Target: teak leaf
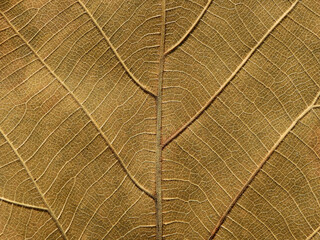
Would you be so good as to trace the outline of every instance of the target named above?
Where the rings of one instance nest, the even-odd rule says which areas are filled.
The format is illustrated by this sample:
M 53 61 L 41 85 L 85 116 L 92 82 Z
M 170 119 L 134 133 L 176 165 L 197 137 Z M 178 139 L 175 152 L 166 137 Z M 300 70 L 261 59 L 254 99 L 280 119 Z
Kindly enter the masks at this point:
M 164 239 L 169 240 L 190 239 L 221 240 L 275 239 L 318 240 L 320 235 L 320 2 L 316 0 L 32 0 L 0 0 L 0 239 Z

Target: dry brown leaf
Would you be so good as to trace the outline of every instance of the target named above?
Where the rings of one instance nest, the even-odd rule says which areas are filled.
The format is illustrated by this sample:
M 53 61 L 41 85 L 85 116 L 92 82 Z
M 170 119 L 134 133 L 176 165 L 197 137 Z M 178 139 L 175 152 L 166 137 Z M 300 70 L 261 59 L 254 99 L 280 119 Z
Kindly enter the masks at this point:
M 320 2 L 315 0 L 49 0 L 0 0 L 0 239 L 167 239 L 213 239 L 217 240 L 278 239 L 320 239 L 320 40 Z

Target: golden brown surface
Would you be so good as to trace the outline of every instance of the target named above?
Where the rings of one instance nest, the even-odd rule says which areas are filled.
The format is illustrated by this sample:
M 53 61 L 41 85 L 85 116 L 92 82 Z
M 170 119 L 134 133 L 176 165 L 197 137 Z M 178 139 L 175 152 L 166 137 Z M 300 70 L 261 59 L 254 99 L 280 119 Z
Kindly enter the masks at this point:
M 186 239 L 245 240 L 320 239 L 320 2 L 316 0 L 46 0 L 0 0 L 0 239 L 158 239 L 175 240 Z

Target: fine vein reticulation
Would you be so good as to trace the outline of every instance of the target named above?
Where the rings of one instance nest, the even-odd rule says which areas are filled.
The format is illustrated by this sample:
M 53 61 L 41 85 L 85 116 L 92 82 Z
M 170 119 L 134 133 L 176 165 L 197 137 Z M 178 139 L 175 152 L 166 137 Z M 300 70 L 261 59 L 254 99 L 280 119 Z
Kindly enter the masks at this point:
M 43 194 L 37 184 L 34 180 L 34 178 L 29 170 L 25 164 L 23 160 L 20 155 L 7 137 L 2 131 L 0 128 L 0 132 L 9 144 L 12 149 L 19 159 L 25 170 L 30 178 L 34 184 L 38 192 L 42 197 L 43 201 L 46 206 L 45 210 L 49 212 L 50 215 L 56 224 L 56 225 L 60 232 L 63 238 L 66 240 L 68 239 L 60 223 L 57 218 L 53 212 L 51 208 L 43 196 Z M 40 209 L 39 207 L 36 208 Z
M 90 120 L 76 132 L 75 137 L 91 123 L 97 133 L 89 142 L 82 147 L 80 153 L 85 151 L 98 137 L 102 138 L 106 146 L 92 160 L 88 165 L 95 161 L 109 149 L 125 174 L 123 179 L 117 176 L 110 180 L 111 184 L 100 192 L 92 194 L 97 195 L 102 199 L 92 199 L 93 205 L 97 201 L 96 209 L 92 212 L 86 213 L 91 206 L 91 203 L 86 204 L 83 196 L 77 206 L 75 211 L 83 211 L 85 215 L 90 215 L 89 219 L 77 238 L 86 238 L 86 231 L 93 232 L 99 228 L 104 234 L 92 238 L 99 238 L 108 239 L 110 233 L 117 238 L 139 239 L 143 236 L 153 237 L 158 240 L 165 239 L 207 239 L 212 240 L 216 238 L 223 239 L 257 239 L 257 233 L 245 226 L 247 220 L 257 225 L 256 229 L 263 229 L 258 237 L 265 240 L 267 235 L 275 239 L 283 239 L 282 232 L 275 233 L 269 226 L 274 224 L 273 219 L 279 219 L 279 224 L 285 223 L 279 227 L 290 233 L 290 238 L 311 240 L 320 232 L 319 219 L 314 216 L 308 216 L 310 206 L 313 199 L 318 201 L 319 195 L 316 191 L 319 172 L 313 173 L 318 166 L 312 161 L 299 165 L 300 158 L 308 160 L 320 155 L 320 148 L 317 136 L 311 139 L 310 135 L 314 136 L 320 133 L 320 127 L 313 122 L 320 121 L 318 114 L 320 91 L 316 78 L 320 76 L 316 74 L 317 70 L 309 60 L 314 57 L 319 65 L 317 51 L 307 46 L 315 44 L 310 40 L 301 40 L 303 34 L 297 33 L 282 26 L 285 20 L 292 20 L 297 26 L 305 28 L 307 39 L 315 37 L 319 40 L 317 33 L 305 27 L 300 23 L 289 17 L 298 7 L 307 9 L 319 18 L 320 14 L 299 0 L 292 2 L 280 15 L 277 11 L 277 17 L 268 16 L 249 10 L 248 3 L 231 4 L 224 6 L 222 2 L 217 2 L 213 8 L 215 1 L 209 0 L 202 5 L 188 0 L 180 6 L 178 3 L 167 0 L 161 0 L 155 6 L 160 6 L 157 13 L 136 26 L 130 25 L 140 34 L 136 40 L 131 42 L 128 49 L 141 41 L 146 37 L 156 36 L 159 43 L 155 45 L 146 46 L 141 49 L 132 51 L 130 57 L 123 57 L 119 50 L 113 42 L 113 38 L 104 30 L 104 26 L 99 22 L 104 21 L 102 3 L 97 4 L 96 11 L 90 4 L 95 5 L 90 1 L 75 0 L 75 2 L 82 9 L 99 33 L 99 37 L 104 40 L 117 61 L 124 70 L 119 76 L 115 85 L 119 84 L 125 89 L 130 89 L 129 83 L 135 86 L 135 93 L 143 94 L 144 100 L 140 102 L 136 100 L 134 94 L 121 102 L 118 98 L 115 102 L 120 105 L 108 113 L 110 116 L 123 107 L 125 113 L 131 109 L 135 108 L 134 114 L 123 121 L 123 125 L 117 125 L 116 121 L 110 121 L 112 126 L 120 129 L 112 138 L 108 138 L 110 130 L 104 128 L 109 119 L 106 120 L 99 116 L 105 114 L 104 110 L 92 115 L 101 106 L 110 93 L 108 92 L 100 102 L 97 106 L 85 105 L 93 90 L 89 90 L 89 95 L 83 97 L 81 91 L 76 93 L 81 82 L 74 89 L 72 83 L 67 83 L 47 61 L 16 26 L 13 20 L 1 11 L 2 16 L 10 27 L 23 42 L 35 57 L 42 65 L 42 67 L 48 70 L 50 76 L 54 78 L 59 86 L 66 91 L 68 96 L 75 101 L 79 110 Z M 71 227 L 72 223 L 67 224 L 60 220 L 62 212 L 67 210 L 67 199 L 62 205 L 61 214 L 56 214 L 53 207 L 45 197 L 49 189 L 43 191 L 32 172 L 32 168 L 28 167 L 27 162 L 38 153 L 33 153 L 30 158 L 24 159 L 23 154 L 19 152 L 21 147 L 29 138 L 17 147 L 9 134 L 13 131 L 6 132 L 0 127 L 0 132 L 22 165 L 32 183 L 43 201 L 44 206 L 39 206 L 21 202 L 4 197 L 0 197 L 0 202 L 37 212 L 49 214 L 60 233 L 62 238 L 67 240 L 74 233 Z M 241 20 L 247 16 L 252 17 L 269 19 L 264 26 L 265 30 L 256 35 L 250 31 L 242 33 L 250 36 L 250 40 L 238 39 L 242 44 L 238 54 L 234 43 L 228 43 L 226 38 L 223 34 L 223 30 L 213 28 L 210 16 L 215 20 L 220 19 L 217 15 L 224 11 L 232 11 L 235 10 Z M 138 116 L 151 112 L 151 107 L 144 112 L 140 113 L 149 96 L 154 102 L 156 118 L 147 118 L 154 123 L 155 132 L 143 131 L 138 133 L 133 130 L 134 126 L 140 124 L 145 125 L 145 119 L 141 120 L 131 128 L 126 129 L 130 135 L 124 145 L 136 137 L 144 134 L 153 136 L 156 140 L 151 144 L 147 141 L 146 145 L 154 145 L 149 149 L 143 149 L 134 153 L 132 159 L 125 161 L 126 153 L 122 156 L 118 148 L 123 149 L 116 140 L 123 126 Z M 151 152 L 156 159 L 152 159 L 155 168 L 145 170 L 146 174 L 150 171 L 154 176 L 155 190 L 151 190 L 135 176 L 139 175 L 130 169 L 130 165 L 135 157 L 145 150 Z M 135 54 L 141 57 L 146 57 L 145 63 L 156 65 L 157 74 L 157 92 L 148 84 L 144 85 L 139 78 L 135 76 L 135 68 L 138 61 L 128 62 L 126 61 Z M 238 58 L 237 64 L 228 64 L 229 58 L 223 59 L 205 38 L 198 37 L 214 33 L 215 38 L 211 41 L 219 39 L 231 49 L 226 55 L 236 52 L 232 57 Z M 129 194 L 127 196 L 129 203 L 117 196 L 112 201 L 116 203 L 112 208 L 119 212 L 103 216 L 109 225 L 101 225 L 94 217 L 105 211 L 103 207 L 116 192 L 125 195 L 129 191 L 138 191 L 136 198 Z M 263 52 L 263 48 L 269 46 L 269 38 L 278 43 L 285 53 L 279 52 L 273 63 Z M 152 19 L 160 18 L 158 23 L 159 33 L 146 33 L 138 29 Z M 140 15 L 134 7 L 124 2 L 112 15 L 112 17 L 116 15 L 121 7 L 126 7 L 133 13 L 120 21 L 118 29 L 130 21 L 134 14 Z M 128 217 L 128 222 L 123 221 L 129 213 L 142 211 L 147 205 L 148 201 L 154 203 L 152 210 L 154 214 L 143 212 L 140 216 Z M 153 57 L 154 53 L 140 56 L 138 52 L 146 50 L 143 48 L 158 48 L 158 60 L 154 61 Z M 91 56 L 97 62 L 104 57 L 107 51 L 104 44 L 96 54 Z M 88 177 L 87 189 L 89 189 L 104 177 L 114 166 L 114 163 L 105 173 L 91 184 L 92 179 Z M 170 13 L 167 8 L 169 4 L 172 11 L 179 9 L 187 12 L 186 16 L 172 20 L 176 17 L 176 13 Z M 185 120 L 175 125 L 166 120 L 172 116 L 175 110 L 178 117 Z M 294 217 L 289 215 L 291 206 L 297 207 L 297 215 L 301 214 L 300 222 L 296 223 Z M 142 217 L 148 218 L 152 214 L 152 220 L 136 226 L 132 222 Z M 82 82 L 92 69 L 82 71 L 81 67 L 72 66 L 73 70 L 83 74 Z M 255 122 L 247 116 L 254 114 L 264 115 L 263 122 Z M 280 29 L 286 32 L 280 36 L 288 38 L 292 45 L 286 44 L 275 32 Z M 301 103 L 296 99 L 291 99 L 283 104 L 281 101 L 287 96 L 288 98 L 295 93 L 301 97 Z M 272 159 L 276 154 L 285 159 L 278 167 Z M 75 185 L 72 181 L 75 181 L 76 177 L 66 180 L 65 186 L 71 183 L 70 191 L 67 195 L 73 190 Z M 225 69 L 220 66 L 210 69 L 211 59 L 215 63 L 223 62 Z M 308 228 L 307 233 L 300 229 L 295 230 L 293 226 L 305 224 Z M 243 84 L 239 84 L 244 78 L 251 79 L 258 84 L 258 88 L 251 82 Z M 107 75 L 101 70 L 97 70 L 98 82 Z M 225 70 L 230 74 L 222 74 L 225 78 L 221 82 L 216 75 Z M 226 29 L 234 31 L 227 20 L 221 23 Z M 295 132 L 299 126 L 306 135 L 305 139 Z M 112 194 L 105 199 L 102 192 L 112 188 Z M 303 42 L 295 52 L 288 49 L 299 42 Z M 117 65 L 109 64 L 111 69 L 108 73 L 112 72 L 116 75 L 119 70 L 115 70 Z M 272 83 L 260 81 L 259 78 L 266 74 Z M 269 109 L 264 112 L 256 106 L 254 101 L 258 102 L 264 107 Z M 258 32 L 258 28 L 243 22 L 241 24 Z M 232 116 L 240 122 L 239 125 L 230 126 L 229 123 L 233 123 Z M 128 183 L 126 190 L 119 190 L 121 186 L 126 184 L 126 176 L 132 187 Z M 125 75 L 129 75 L 130 83 L 121 82 Z M 270 176 L 269 171 L 278 171 L 279 177 Z M 282 163 L 288 171 L 287 175 L 281 173 Z M 175 109 L 168 110 L 167 104 L 177 104 Z M 277 74 L 273 77 L 270 71 L 280 71 L 284 76 Z M 171 66 L 179 62 L 182 69 L 175 69 Z M 190 80 L 190 84 L 183 85 L 179 83 L 185 79 Z M 86 157 L 90 158 L 94 150 L 88 150 Z M 179 32 L 179 36 L 173 41 L 170 37 Z M 237 161 L 244 156 L 249 163 Z M 259 184 L 267 190 L 262 194 L 263 189 L 256 189 Z M 215 112 L 217 106 L 227 111 Z M 278 194 L 280 202 L 271 200 Z M 75 136 L 62 146 L 64 147 L 74 140 Z M 269 215 L 263 215 L 264 211 L 274 215 L 269 219 Z M 281 69 L 288 63 L 288 72 Z M 298 105 L 297 109 L 291 110 L 289 106 Z M 288 79 L 288 84 L 282 85 L 283 79 Z M 172 94 L 171 89 L 179 89 L 176 94 Z M 93 174 L 99 172 L 99 168 L 93 168 Z M 212 56 L 206 55 L 206 51 L 213 51 Z M 276 93 L 273 89 L 279 85 L 280 90 Z M 181 93 L 191 94 L 184 99 Z M 62 126 L 64 121 L 55 128 L 54 132 Z M 145 232 L 141 234 L 134 232 L 140 229 Z M 180 75 L 170 78 L 172 72 Z M 37 151 L 44 146 L 46 142 L 42 142 Z M 300 196 L 292 197 L 294 190 Z M 87 230 L 92 222 L 94 226 L 91 230 Z M 281 9 L 280 1 L 274 4 Z M 264 67 L 259 65 L 261 61 L 266 62 Z M 267 114 L 272 115 L 272 120 L 266 118 Z M 113 181 L 119 181 L 117 186 L 112 185 Z M 264 92 L 260 89 L 270 90 L 270 94 Z M 288 148 L 288 150 L 281 152 L 281 147 Z M 196 44 L 204 48 L 194 49 Z M 280 107 L 271 101 L 279 101 Z M 280 116 L 280 108 L 284 110 L 284 114 Z M 248 143 L 248 148 L 243 147 L 243 143 Z M 93 88 L 98 87 L 100 83 L 95 83 Z M 73 214 L 71 223 L 77 217 Z M 308 183 L 301 187 L 303 180 Z M 283 196 L 282 192 L 278 188 L 284 191 L 287 195 Z M 127 231 L 122 236 L 121 229 Z M 240 33 L 235 33 L 234 38 L 238 37 Z M 125 91 L 118 93 L 114 95 L 125 94 Z M 122 223 L 125 227 L 117 229 Z M 303 65 L 301 58 L 308 64 Z M 302 176 L 297 174 L 296 169 L 298 169 Z M 306 78 L 311 80 L 308 86 Z M 246 100 L 237 102 L 237 98 Z M 285 124 L 279 124 L 281 118 Z M 304 170 L 313 164 L 314 166 L 307 170 Z M 252 74 L 256 68 L 257 75 Z M 255 215 L 262 214 L 261 219 Z M 122 121 L 121 116 L 117 115 L 118 119 Z M 173 27 L 169 24 L 175 24 L 175 20 L 177 24 Z M 269 100 L 265 103 L 263 102 L 264 98 Z M 139 4 L 140 8 L 146 2 Z M 264 9 L 267 13 L 273 11 Z M 92 30 L 87 30 L 83 36 Z M 300 152 L 294 151 L 300 147 Z M 150 163 L 150 158 L 144 161 Z M 44 176 L 45 173 L 41 173 L 40 178 Z M 102 69 L 107 68 L 103 63 Z M 140 103 L 139 108 L 134 104 Z M 152 233 L 148 236 L 149 228 Z M 72 112 L 68 118 L 76 113 Z M 220 140 L 219 133 L 223 134 Z M 188 16 L 193 20 L 189 22 Z M 236 146 L 233 150 L 231 144 Z M 254 213 L 255 208 L 260 209 Z M 54 81 L 45 86 L 50 86 Z M 258 146 L 262 149 L 259 153 Z M 111 219 L 116 214 L 115 220 Z M 217 8 L 217 12 L 211 10 Z M 194 94 L 190 89 L 194 88 Z M 92 48 L 85 53 L 88 54 Z M 236 103 L 230 104 L 233 100 Z M 46 139 L 52 136 L 53 132 Z M 119 13 L 120 18 L 123 13 Z M 113 24 L 118 24 L 116 20 Z M 310 51 L 310 55 L 305 54 Z M 291 52 L 287 56 L 286 52 Z M 295 86 L 295 81 L 299 82 Z M 103 93 L 103 83 L 101 88 Z M 310 90 L 310 94 L 305 92 Z M 288 161 L 290 165 L 285 165 Z M 254 21 L 253 25 L 258 24 Z M 195 104 L 191 103 L 194 99 Z M 263 131 L 259 132 L 260 127 Z M 228 141 L 232 142 L 229 146 Z M 133 151 L 129 148 L 128 152 Z M 54 158 L 61 152 L 59 151 Z M 113 57 L 110 57 L 112 63 Z M 52 205 L 56 204 L 54 200 Z M 169 131 L 165 132 L 168 127 Z M 114 86 L 110 92 L 114 90 Z M 188 103 L 180 103 L 184 101 Z M 234 163 L 239 165 L 232 165 Z M 295 197 L 299 200 L 293 199 Z
M 87 8 L 85 6 L 81 0 L 78 0 L 79 3 L 90 17 L 101 33 L 106 40 L 113 51 L 125 69 L 132 79 L 140 88 L 154 97 L 156 97 L 156 95 L 149 89 L 141 83 L 139 81 L 133 74 L 124 62 L 119 54 L 104 32 L 99 25 Z
M 16 32 L 23 40 L 38 58 L 42 63 L 50 72 L 63 86 L 72 96 L 90 119 L 91 121 L 103 137 L 119 161 L 124 170 L 126 171 L 129 177 L 136 186 L 144 192 L 151 198 L 155 198 L 152 194 L 139 183 L 138 183 L 128 171 L 120 157 L 115 150 L 105 135 L 95 121 L 91 116 L 88 111 L 78 100 L 74 95 L 72 92 L 54 72 L 42 59 L 33 49 L 30 45 L 19 33 L 11 24 L 7 18 L 2 14 L 7 21 Z
M 259 47 L 265 40 L 269 35 L 281 22 L 292 10 L 296 5 L 299 2 L 297 1 L 292 4 L 292 5 L 273 25 L 265 34 L 260 40 L 251 50 L 236 69 L 224 83 L 218 90 L 202 108 L 186 123 L 176 132 L 171 136 L 163 143 L 163 148 L 167 145 L 174 139 L 178 136 L 191 124 L 204 112 L 219 95 L 229 84 L 232 80 L 243 67 Z M 206 10 L 209 5 L 209 3 L 206 7 Z M 174 48 L 172 50 L 167 53 L 171 52 Z M 202 12 L 201 17 L 203 14 Z M 192 31 L 191 29 L 190 32 Z

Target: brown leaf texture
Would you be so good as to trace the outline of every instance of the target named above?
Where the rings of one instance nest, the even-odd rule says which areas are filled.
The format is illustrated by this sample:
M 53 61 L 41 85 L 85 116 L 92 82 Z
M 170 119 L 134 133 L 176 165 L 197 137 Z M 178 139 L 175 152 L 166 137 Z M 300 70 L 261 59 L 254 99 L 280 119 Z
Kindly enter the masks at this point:
M 320 238 L 320 2 L 316 0 L 31 0 L 0 0 L 0 239 L 143 239 L 270 240 L 291 239 L 316 240 Z

